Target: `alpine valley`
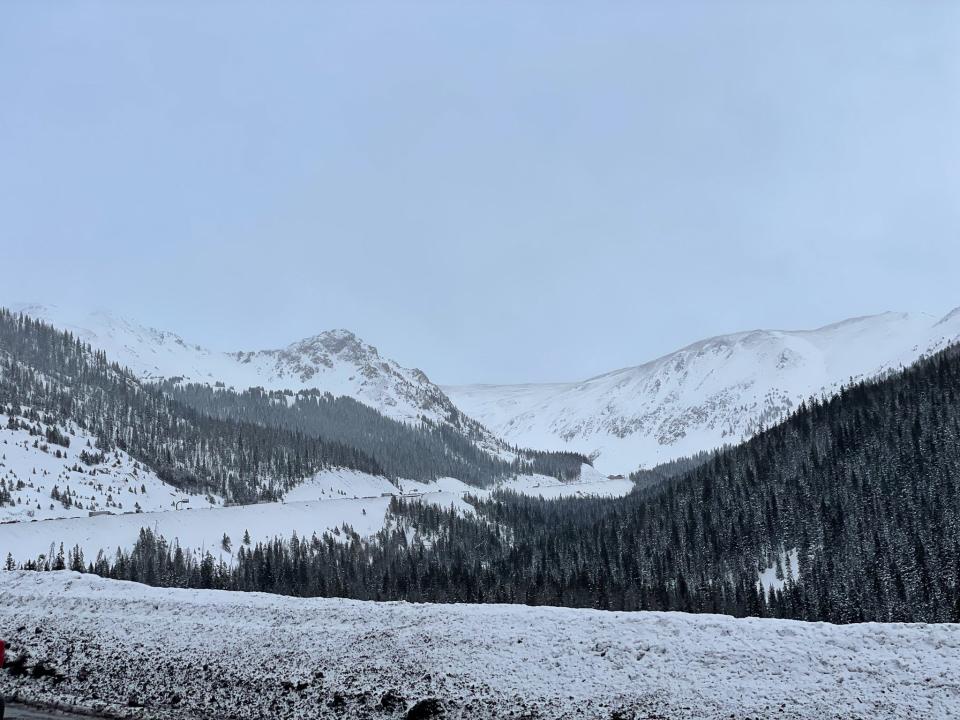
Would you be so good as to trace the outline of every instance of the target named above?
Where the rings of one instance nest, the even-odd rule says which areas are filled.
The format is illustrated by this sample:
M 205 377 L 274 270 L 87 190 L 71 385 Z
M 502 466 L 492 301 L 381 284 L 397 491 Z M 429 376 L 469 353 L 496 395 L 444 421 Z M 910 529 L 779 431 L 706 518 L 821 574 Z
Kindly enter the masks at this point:
M 938 317 L 889 313 L 843 321 L 816 330 L 743 332 L 704 340 L 648 363 L 572 384 L 438 387 L 422 370 L 405 368 L 346 330 L 326 331 L 275 350 L 217 351 L 114 314 L 33 304 L 0 309 L 0 557 L 5 558 L 0 627 L 16 629 L 16 652 L 0 691 L 31 702 L 118 718 L 228 717 L 463 718 L 521 715 L 529 718 L 868 717 L 947 717 L 958 712 L 956 662 L 960 605 L 960 310 Z

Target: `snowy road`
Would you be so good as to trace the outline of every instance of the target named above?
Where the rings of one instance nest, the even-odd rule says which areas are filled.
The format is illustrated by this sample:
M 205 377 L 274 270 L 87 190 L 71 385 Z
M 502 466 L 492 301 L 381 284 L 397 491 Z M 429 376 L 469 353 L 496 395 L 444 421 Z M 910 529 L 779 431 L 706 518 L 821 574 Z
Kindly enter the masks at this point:
M 4 720 L 89 720 L 93 716 L 87 715 L 83 716 L 53 711 L 40 710 L 21 705 L 7 704 Z

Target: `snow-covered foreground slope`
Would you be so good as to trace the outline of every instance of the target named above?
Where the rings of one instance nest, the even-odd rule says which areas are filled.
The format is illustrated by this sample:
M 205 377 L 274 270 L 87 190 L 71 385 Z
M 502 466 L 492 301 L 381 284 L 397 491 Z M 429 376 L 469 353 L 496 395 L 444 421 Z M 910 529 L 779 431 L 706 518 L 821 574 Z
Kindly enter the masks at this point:
M 178 500 L 187 502 L 193 507 L 204 507 L 219 504 L 220 498 L 185 493 L 160 480 L 153 472 L 120 450 L 111 451 L 100 460 L 94 439 L 75 426 L 59 428 L 70 442 L 68 447 L 46 441 L 46 433 L 50 425 L 38 422 L 29 422 L 35 434 L 24 428 L 10 429 L 8 416 L 0 412 L 0 522 L 42 520 L 54 518 L 87 517 L 90 512 L 127 513 L 172 510 Z M 3 504 L 3 489 L 10 495 L 9 503 Z M 87 463 L 81 458 L 81 453 L 86 453 Z M 97 457 L 97 462 L 89 462 L 90 457 Z
M 127 367 L 144 380 L 181 378 L 186 381 L 210 384 L 221 382 L 238 390 L 259 386 L 269 390 L 289 390 L 316 389 L 338 396 L 349 396 L 376 409 L 389 418 L 416 423 L 422 416 L 436 422 L 445 421 L 453 407 L 446 395 L 419 370 L 404 368 L 346 330 L 331 330 L 293 343 L 282 349 L 251 351 L 221 352 L 187 342 L 176 334 L 148 327 L 106 311 L 91 311 L 50 305 L 20 303 L 9 306 L 12 311 L 21 312 L 63 330 L 68 330 L 95 348 L 103 350 L 109 359 Z
M 896 369 L 960 339 L 960 308 L 942 318 L 920 314 L 887 313 L 849 320 L 811 331 L 763 331 L 743 332 L 704 340 L 641 366 L 623 369 L 578 383 L 533 385 L 476 385 L 443 387 L 458 407 L 509 442 L 524 447 L 569 449 L 596 456 L 595 466 L 606 472 L 626 472 L 746 439 L 762 424 L 771 425 L 812 395 L 831 394 L 848 382 Z
M 77 517 L 39 522 L 0 524 L 0 563 L 10 554 L 17 564 L 50 555 L 51 544 L 57 552 L 61 543 L 67 553 L 76 546 L 81 549 L 87 562 L 93 561 L 101 550 L 112 558 L 118 547 L 128 550 L 133 547 L 142 528 L 148 528 L 187 549 L 202 554 L 205 550 L 229 562 L 247 533 L 252 544 L 279 537 L 288 539 L 295 532 L 301 537 L 340 531 L 345 524 L 362 536 L 372 535 L 384 526 L 391 495 L 401 495 L 448 507 L 452 505 L 464 512 L 472 510 L 463 498 L 467 493 L 484 497 L 494 490 L 481 490 L 449 477 L 427 484 L 403 480 L 394 485 L 384 478 L 344 469 L 324 470 L 289 493 L 283 502 L 203 509 L 182 509 L 177 512 L 149 512 L 111 516 Z M 583 496 L 617 496 L 627 494 L 633 487 L 629 480 L 609 480 L 589 475 L 588 466 L 584 471 L 585 482 L 564 484 L 549 476 L 519 476 L 494 488 L 548 498 Z M 226 551 L 222 547 L 224 534 L 231 540 L 231 549 Z
M 873 624 L 847 626 L 676 613 L 625 613 L 503 605 L 424 605 L 293 598 L 257 594 L 160 589 L 65 572 L 38 574 L 13 572 L 0 575 L 0 628 L 13 643 L 12 660 L 25 655 L 24 674 L 0 673 L 0 688 L 8 696 L 105 710 L 119 717 L 158 718 L 190 717 L 250 719 L 400 717 L 417 702 L 444 708 L 446 717 L 611 718 L 946 718 L 960 716 L 960 625 Z M 31 672 L 42 661 L 43 672 Z

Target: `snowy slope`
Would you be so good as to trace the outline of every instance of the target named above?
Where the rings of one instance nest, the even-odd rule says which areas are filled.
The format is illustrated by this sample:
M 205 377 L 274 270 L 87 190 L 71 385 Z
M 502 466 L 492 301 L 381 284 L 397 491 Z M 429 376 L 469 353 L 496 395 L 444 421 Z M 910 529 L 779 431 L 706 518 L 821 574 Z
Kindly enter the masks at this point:
M 416 423 L 423 416 L 435 422 L 444 422 L 454 408 L 446 396 L 421 370 L 404 368 L 394 361 L 381 356 L 375 347 L 365 343 L 347 330 L 331 330 L 293 343 L 281 349 L 227 352 L 220 352 L 187 342 L 176 334 L 147 327 L 109 312 L 36 304 L 12 304 L 10 309 L 44 321 L 61 330 L 69 330 L 95 348 L 105 351 L 108 358 L 128 367 L 141 378 L 147 380 L 182 378 L 186 381 L 211 384 L 220 382 L 240 390 L 258 386 L 271 390 L 319 389 L 337 396 L 349 396 L 376 409 L 392 419 Z
M 227 562 L 240 546 L 247 531 L 253 545 L 278 537 L 289 539 L 294 531 L 301 537 L 321 536 L 347 524 L 363 536 L 382 529 L 390 498 L 378 498 L 366 500 L 345 499 L 324 501 L 264 504 L 111 516 L 81 517 L 32 523 L 12 523 L 0 525 L 0 562 L 10 555 L 17 564 L 49 555 L 52 545 L 56 551 L 62 543 L 66 552 L 78 546 L 87 562 L 95 561 L 100 550 L 111 559 L 118 548 L 131 550 L 142 528 L 149 529 L 199 556 L 206 551 Z M 231 549 L 227 552 L 221 547 L 224 534 L 231 539 Z
M 260 594 L 154 588 L 71 573 L 10 573 L 0 582 L 0 628 L 14 644 L 10 660 L 25 656 L 24 674 L 0 673 L 0 692 L 35 701 L 73 704 L 117 717 L 158 718 L 183 717 L 296 720 L 321 717 L 400 718 L 417 703 L 433 698 L 449 719 L 523 717 L 547 720 L 575 717 L 602 720 L 613 718 L 818 718 L 950 718 L 960 716 L 960 625 L 884 624 L 846 625 L 675 613 L 630 613 L 507 605 L 426 605 L 295 598 Z M 54 679 L 32 671 L 41 662 Z
M 577 383 L 532 385 L 475 385 L 443 387 L 456 405 L 509 442 L 524 447 L 570 449 L 598 457 L 594 465 L 602 471 L 623 473 L 748 438 L 760 424 L 771 425 L 812 395 L 831 394 L 851 380 L 865 378 L 909 364 L 923 354 L 932 352 L 960 339 L 960 308 L 940 319 L 922 314 L 889 313 L 852 319 L 810 331 L 752 331 L 706 339 L 646 364 L 623 369 Z
M 142 528 L 149 528 L 172 542 L 176 540 L 183 549 L 202 554 L 206 549 L 228 562 L 247 532 L 253 544 L 279 537 L 288 540 L 295 531 L 301 538 L 335 531 L 346 525 L 362 536 L 370 536 L 384 527 L 391 495 L 401 495 L 467 512 L 472 510 L 462 497 L 469 494 L 486 498 L 494 489 L 482 490 L 452 478 L 443 478 L 430 484 L 401 479 L 396 486 L 384 478 L 344 469 L 329 469 L 321 472 L 288 493 L 283 502 L 229 507 L 204 508 L 197 499 L 177 512 L 162 511 L 108 516 L 86 517 L 87 513 L 59 514 L 66 519 L 0 524 L 0 563 L 10 554 L 18 565 L 50 553 L 51 543 L 57 549 L 62 542 L 66 551 L 79 546 L 87 561 L 93 561 L 101 550 L 112 557 L 118 547 L 129 550 L 133 547 Z M 585 496 L 619 496 L 628 493 L 633 487 L 629 480 L 607 480 L 601 477 L 590 477 L 585 467 L 583 483 L 562 483 L 550 476 L 520 476 L 499 484 L 496 489 L 507 489 L 518 493 L 549 498 Z M 231 551 L 221 551 L 224 534 L 231 539 Z
M 5 489 L 11 500 L 5 504 L 0 500 L 0 522 L 40 520 L 55 518 L 88 517 L 90 512 L 107 512 L 113 514 L 172 510 L 178 500 L 186 500 L 193 508 L 221 504 L 220 498 L 185 493 L 160 480 L 153 472 L 120 450 L 112 451 L 101 461 L 88 464 L 81 459 L 81 453 L 96 454 L 94 439 L 72 425 L 60 428 L 69 441 L 69 447 L 48 443 L 44 434 L 49 426 L 39 422 L 28 422 L 39 434 L 31 435 L 28 429 L 8 427 L 8 415 L 0 413 L 0 499 Z
M 88 561 L 93 561 L 101 550 L 111 557 L 117 548 L 132 549 L 142 528 L 148 528 L 172 542 L 177 541 L 181 547 L 199 554 L 209 551 L 229 561 L 247 532 L 253 544 L 279 537 L 288 539 L 295 532 L 302 537 L 334 531 L 346 524 L 365 537 L 383 528 L 390 499 L 382 494 L 400 492 L 388 479 L 346 469 L 328 469 L 320 472 L 290 492 L 284 502 L 209 508 L 195 501 L 174 513 L 158 507 L 156 512 L 88 517 L 87 513 L 41 522 L 0 524 L 0 562 L 10 554 L 18 564 L 49 554 L 51 543 L 57 548 L 62 543 L 67 551 L 79 546 Z M 222 551 L 222 541 L 225 534 L 231 539 L 231 551 Z M 437 491 L 429 486 L 411 483 L 422 491 Z M 454 496 L 442 499 L 448 503 Z

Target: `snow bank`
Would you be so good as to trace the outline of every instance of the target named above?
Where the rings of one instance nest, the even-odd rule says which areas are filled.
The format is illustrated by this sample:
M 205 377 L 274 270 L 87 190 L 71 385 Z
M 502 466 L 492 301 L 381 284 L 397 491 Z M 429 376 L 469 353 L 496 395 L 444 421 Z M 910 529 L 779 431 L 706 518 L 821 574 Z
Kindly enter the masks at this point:
M 158 589 L 67 572 L 40 574 L 13 572 L 0 574 L 0 635 L 13 640 L 12 659 L 26 653 L 28 671 L 40 660 L 54 677 L 0 673 L 2 692 L 35 701 L 64 701 L 89 708 L 105 708 L 124 717 L 161 718 L 176 717 L 233 718 L 398 717 L 417 700 L 436 697 L 452 718 L 503 717 L 514 712 L 531 718 L 610 717 L 948 718 L 960 716 L 960 625 L 865 624 L 848 626 L 674 613 L 623 613 L 502 605 L 425 605 L 291 598 L 258 594 Z

